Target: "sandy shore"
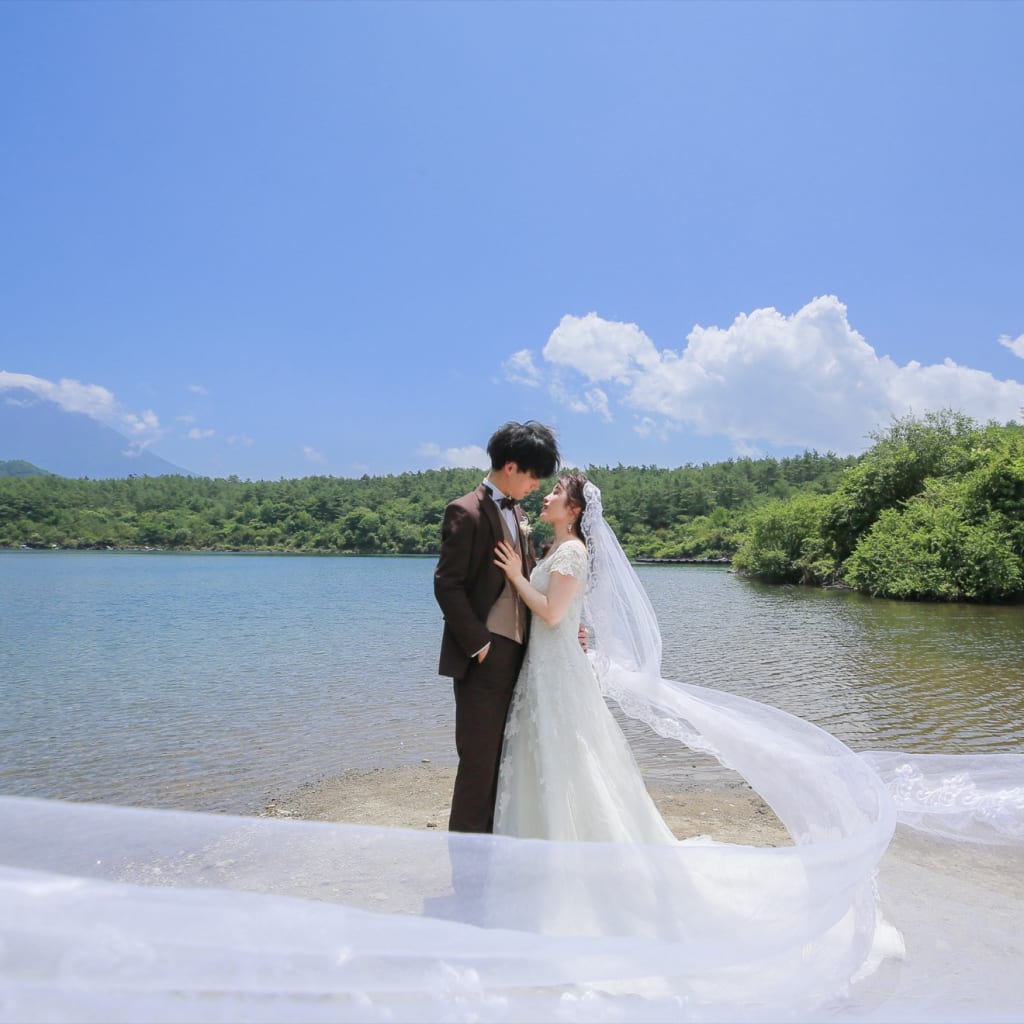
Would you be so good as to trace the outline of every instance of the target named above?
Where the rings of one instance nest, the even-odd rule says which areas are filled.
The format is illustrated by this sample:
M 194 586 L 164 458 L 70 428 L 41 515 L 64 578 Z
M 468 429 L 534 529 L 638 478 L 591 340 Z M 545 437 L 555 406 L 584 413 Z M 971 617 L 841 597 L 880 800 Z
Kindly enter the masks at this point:
M 423 763 L 419 765 L 348 771 L 340 777 L 304 787 L 267 805 L 263 815 L 325 821 L 420 829 L 446 829 L 455 770 L 452 766 Z M 671 789 L 650 785 L 650 792 L 670 827 L 679 839 L 706 834 L 717 841 L 764 847 L 791 845 L 788 835 L 770 808 L 743 781 L 712 786 L 685 785 Z

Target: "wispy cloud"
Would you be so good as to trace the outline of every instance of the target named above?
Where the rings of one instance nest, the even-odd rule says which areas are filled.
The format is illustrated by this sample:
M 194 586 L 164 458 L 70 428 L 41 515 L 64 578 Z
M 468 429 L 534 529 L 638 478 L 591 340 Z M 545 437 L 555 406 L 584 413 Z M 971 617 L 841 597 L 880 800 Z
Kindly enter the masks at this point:
M 324 455 L 316 449 L 310 446 L 303 446 L 302 452 L 307 461 L 318 464 L 326 462 L 326 459 Z
M 575 413 L 596 414 L 609 421 L 623 408 L 634 416 L 634 431 L 646 437 L 685 427 L 729 437 L 738 451 L 755 452 L 760 444 L 829 448 L 841 452 L 862 451 L 870 442 L 869 433 L 885 426 L 893 417 L 951 406 L 981 421 L 1015 419 L 1024 405 L 1024 385 L 948 361 L 928 366 L 913 361 L 903 366 L 878 353 L 849 323 L 846 306 L 835 296 L 822 296 L 789 316 L 769 307 L 738 316 L 727 328 L 694 326 L 681 350 L 659 349 L 637 325 L 604 320 L 595 313 L 563 317 L 542 350 L 543 366 L 537 373 L 554 399 Z M 999 342 L 1024 358 L 1024 338 L 1000 338 Z M 518 364 L 536 366 L 532 353 L 515 353 Z
M 1011 339 L 1008 335 L 1001 335 L 998 340 L 1000 344 L 1009 349 L 1015 355 L 1024 359 L 1024 334 L 1023 334 Z
M 237 445 L 250 446 L 254 444 L 254 439 L 246 434 L 229 435 L 226 440 L 229 445 Z
M 186 436 L 187 439 L 196 441 L 208 439 L 214 436 L 215 432 L 213 429 L 204 429 L 193 427 L 188 432 Z
M 590 409 L 598 414 L 606 421 L 611 422 L 612 416 L 609 405 L 609 401 L 607 393 L 599 387 L 595 387 L 587 390 L 583 395 Z
M 478 445 L 468 445 L 461 447 L 451 447 L 443 449 L 436 443 L 428 442 L 420 445 L 417 449 L 418 456 L 428 460 L 438 467 L 451 468 L 471 468 L 490 469 L 490 459 L 485 449 Z
M 198 395 L 204 396 L 209 394 L 208 390 L 204 385 L 198 384 L 190 384 L 187 389 L 191 392 Z
M 541 375 L 534 363 L 532 351 L 523 349 L 512 354 L 502 365 L 502 372 L 507 381 L 537 388 L 541 383 Z
M 649 416 L 637 416 L 632 427 L 633 432 L 642 437 L 654 437 L 662 441 L 667 440 L 671 430 L 664 420 L 656 420 Z
M 109 390 L 99 385 L 83 383 L 73 379 L 64 379 L 54 382 L 32 375 L 0 371 L 0 391 L 26 390 L 41 400 L 53 402 L 66 412 L 83 414 L 128 436 L 130 443 L 129 452 L 137 454 L 164 435 L 157 416 L 151 409 L 136 414 L 124 408 Z

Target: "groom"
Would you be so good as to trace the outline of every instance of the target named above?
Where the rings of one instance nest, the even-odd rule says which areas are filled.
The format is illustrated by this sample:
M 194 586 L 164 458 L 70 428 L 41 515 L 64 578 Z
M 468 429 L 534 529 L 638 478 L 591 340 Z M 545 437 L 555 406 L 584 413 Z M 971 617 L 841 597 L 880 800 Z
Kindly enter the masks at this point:
M 456 708 L 456 746 L 459 758 L 449 823 L 449 831 L 492 833 L 498 772 L 505 722 L 522 659 L 529 625 L 527 609 L 494 561 L 495 546 L 502 538 L 520 550 L 527 576 L 535 564 L 534 553 L 523 526 L 527 522 L 517 503 L 537 489 L 541 479 L 554 475 L 560 459 L 553 431 L 538 422 L 506 423 L 493 434 L 487 446 L 492 468 L 480 487 L 448 504 L 443 521 L 441 549 L 433 586 L 445 620 L 438 674 L 453 677 Z

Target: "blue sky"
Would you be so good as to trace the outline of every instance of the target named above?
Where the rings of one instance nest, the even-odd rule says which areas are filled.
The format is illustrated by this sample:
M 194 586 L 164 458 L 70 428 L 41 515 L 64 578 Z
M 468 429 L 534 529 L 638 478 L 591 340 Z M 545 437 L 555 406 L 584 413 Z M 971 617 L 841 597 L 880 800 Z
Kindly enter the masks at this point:
M 674 466 L 746 455 L 862 451 L 893 416 L 953 406 L 981 420 L 1024 419 L 1024 80 L 1022 3 L 155 3 L 35 3 L 0 4 L 0 310 L 0 400 L 29 393 L 121 429 L 130 443 L 203 475 L 275 479 L 321 473 L 355 477 L 478 462 L 490 431 L 506 419 L 537 418 L 556 427 L 569 462 Z

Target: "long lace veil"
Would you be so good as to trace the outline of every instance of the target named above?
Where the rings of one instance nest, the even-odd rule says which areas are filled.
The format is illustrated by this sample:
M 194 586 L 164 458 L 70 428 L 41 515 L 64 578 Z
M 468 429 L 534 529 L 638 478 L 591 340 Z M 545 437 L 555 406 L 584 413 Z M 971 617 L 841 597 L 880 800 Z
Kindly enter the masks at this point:
M 656 616 L 647 594 L 603 514 L 603 504 L 600 489 L 589 480 L 583 486 L 585 506 L 581 521 L 589 557 L 589 575 L 584 604 L 584 617 L 597 635 L 602 663 L 613 662 L 624 670 L 660 675 L 662 643 Z

